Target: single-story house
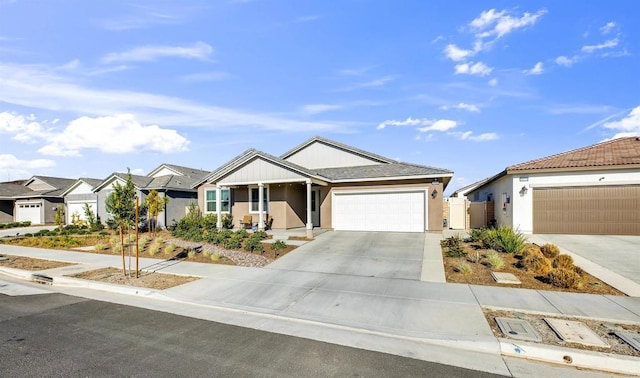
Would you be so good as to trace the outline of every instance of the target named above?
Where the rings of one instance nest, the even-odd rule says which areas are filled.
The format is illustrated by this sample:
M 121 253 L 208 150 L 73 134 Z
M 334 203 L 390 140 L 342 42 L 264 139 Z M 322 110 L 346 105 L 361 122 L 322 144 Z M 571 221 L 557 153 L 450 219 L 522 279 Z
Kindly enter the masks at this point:
M 441 231 L 443 207 L 442 194 L 454 173 L 449 170 L 401 162 L 320 137 L 314 137 L 278 157 L 253 149 L 249 149 L 220 167 L 193 185 L 198 191 L 198 203 L 204 214 L 217 214 L 219 223 L 223 214 L 232 214 L 237 225 L 246 216 L 251 216 L 251 223 L 262 229 L 268 221 L 273 229 L 287 229 L 305 227 L 309 235 L 314 227 L 339 230 L 416 232 Z
M 131 179 L 136 189 L 137 195 L 140 199 L 141 205 L 149 192 L 155 189 L 161 196 L 170 198 L 165 210 L 158 215 L 158 227 L 163 228 L 177 222 L 186 214 L 186 210 L 189 204 L 197 201 L 197 190 L 192 187 L 194 183 L 200 180 L 211 172 L 170 164 L 162 164 L 145 176 L 137 175 L 131 175 Z M 112 190 L 113 185 L 117 182 L 124 186 L 127 179 L 127 173 L 113 173 L 94 188 L 93 192 L 97 195 L 97 214 L 101 222 L 106 222 L 110 217 L 105 208 L 105 202 Z
M 62 193 L 77 180 L 72 179 L 42 176 L 33 176 L 25 182 L 23 186 L 27 189 L 12 196 L 14 203 L 14 208 L 13 213 L 14 221 L 19 222 L 29 221 L 33 224 L 50 224 L 55 222 L 55 214 L 58 206 L 64 206 L 64 200 Z
M 32 192 L 32 190 L 24 186 L 25 181 L 13 181 L 11 182 L 6 182 L 0 183 L 0 223 L 9 223 L 14 222 L 15 201 L 15 197 L 27 194 Z
M 67 224 L 72 224 L 72 222 L 74 215 L 78 216 L 80 220 L 86 220 L 85 212 L 84 211 L 85 205 L 88 205 L 95 215 L 97 212 L 97 196 L 92 190 L 103 181 L 99 179 L 87 178 L 80 178 L 66 190 L 61 194 L 64 198 L 65 210 L 65 220 Z
M 496 225 L 508 225 L 527 233 L 640 235 L 640 137 L 627 137 L 612 140 L 519 164 L 512 165 L 466 194 L 471 201 L 493 201 Z

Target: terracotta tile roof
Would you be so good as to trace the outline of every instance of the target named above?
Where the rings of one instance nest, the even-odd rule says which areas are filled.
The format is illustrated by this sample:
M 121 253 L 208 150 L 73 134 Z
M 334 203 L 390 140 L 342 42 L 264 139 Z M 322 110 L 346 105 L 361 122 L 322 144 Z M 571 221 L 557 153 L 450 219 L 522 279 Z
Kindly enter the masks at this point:
M 549 169 L 584 168 L 593 167 L 621 166 L 637 164 L 640 165 L 640 137 L 627 137 L 612 140 L 562 153 L 514 165 L 507 167 L 507 172 L 526 170 Z

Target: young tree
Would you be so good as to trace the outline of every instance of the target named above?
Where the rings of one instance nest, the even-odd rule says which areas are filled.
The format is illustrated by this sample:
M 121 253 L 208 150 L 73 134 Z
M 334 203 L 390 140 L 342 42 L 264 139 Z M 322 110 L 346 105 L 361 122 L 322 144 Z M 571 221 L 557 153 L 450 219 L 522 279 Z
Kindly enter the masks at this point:
M 54 223 L 58 226 L 61 231 L 62 229 L 64 224 L 64 220 L 63 211 L 62 205 L 57 205 L 56 209 Z
M 149 192 L 149 193 L 145 199 L 145 204 L 148 210 L 149 218 L 149 224 L 151 225 L 151 219 L 155 220 L 153 223 L 153 227 L 154 237 L 157 233 L 157 229 L 158 219 L 159 213 L 163 211 L 165 207 L 169 202 L 169 198 L 165 196 L 160 196 L 158 192 L 154 189 Z M 151 227 L 149 226 L 149 231 L 151 231 Z
M 113 191 L 110 193 L 105 202 L 105 209 L 111 214 L 119 232 L 122 249 L 122 254 L 123 274 L 126 275 L 126 271 L 124 245 L 124 232 L 126 229 L 128 237 L 128 231 L 135 221 L 135 200 L 136 194 L 134 185 L 131 179 L 130 169 L 127 169 L 127 179 L 125 185 L 120 185 L 117 181 L 113 186 Z
M 97 218 L 95 214 L 87 202 L 84 205 L 83 211 L 89 227 L 91 231 L 95 231 L 99 229 Z

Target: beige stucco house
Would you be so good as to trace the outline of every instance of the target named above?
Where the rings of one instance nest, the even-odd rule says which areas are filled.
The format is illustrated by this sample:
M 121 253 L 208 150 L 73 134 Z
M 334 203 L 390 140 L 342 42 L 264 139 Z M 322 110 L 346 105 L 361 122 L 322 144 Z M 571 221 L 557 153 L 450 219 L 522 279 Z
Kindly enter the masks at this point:
M 236 224 L 246 216 L 251 216 L 253 224 L 262 230 L 268 219 L 272 219 L 272 229 L 285 229 L 306 227 L 308 235 L 314 227 L 339 230 L 417 232 L 442 230 L 442 217 L 443 209 L 442 194 L 454 173 L 448 170 L 400 162 L 375 154 L 320 137 L 314 137 L 278 157 L 250 148 L 193 185 L 197 188 L 199 206 L 205 214 L 217 214 L 219 225 L 224 214 L 232 214 Z

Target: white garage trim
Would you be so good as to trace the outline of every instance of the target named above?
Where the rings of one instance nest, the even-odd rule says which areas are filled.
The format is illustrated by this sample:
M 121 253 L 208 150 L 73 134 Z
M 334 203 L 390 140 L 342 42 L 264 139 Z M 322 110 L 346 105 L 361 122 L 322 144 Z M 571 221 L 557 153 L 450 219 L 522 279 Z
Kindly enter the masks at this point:
M 42 215 L 43 207 L 42 202 L 38 201 L 39 202 L 24 202 L 16 203 L 16 221 L 21 222 L 30 221 L 32 225 L 38 224 L 42 224 Z
M 66 208 L 66 219 L 67 224 L 72 224 L 72 217 L 75 211 L 80 215 L 80 220 L 87 220 L 84 212 L 84 207 L 85 203 L 89 205 L 94 214 L 96 214 L 97 206 L 97 200 L 88 200 L 86 201 L 68 201 Z
M 427 217 L 426 201 L 428 189 L 416 188 L 418 189 L 378 189 L 362 190 L 332 191 L 332 225 L 335 230 L 360 231 L 419 232 L 426 231 Z

